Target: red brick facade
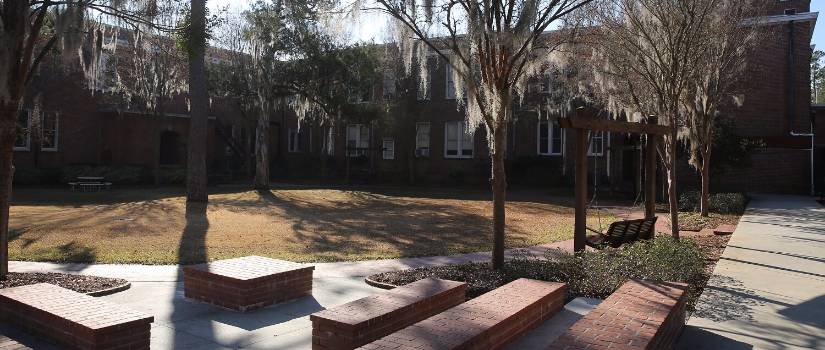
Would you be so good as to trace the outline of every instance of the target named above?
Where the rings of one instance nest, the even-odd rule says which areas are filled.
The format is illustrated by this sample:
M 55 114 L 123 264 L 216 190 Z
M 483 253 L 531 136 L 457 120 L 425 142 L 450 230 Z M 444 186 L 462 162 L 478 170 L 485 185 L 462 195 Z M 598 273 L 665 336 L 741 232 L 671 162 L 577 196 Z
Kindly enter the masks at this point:
M 632 279 L 624 284 L 594 309 L 574 324 L 546 350 L 598 350 L 615 349 L 658 350 L 673 349 L 678 338 L 685 324 L 687 293 L 687 285 L 678 283 L 656 283 Z
M 311 315 L 313 326 L 313 349 L 329 349 L 350 350 L 366 344 L 418 322 L 464 302 L 465 298 L 466 283 L 429 278 L 319 312 Z
M 431 184 L 438 185 L 487 185 L 490 169 L 484 127 L 477 129 L 472 139 L 472 156 L 452 159 L 445 152 L 447 122 L 463 122 L 464 114 L 453 99 L 447 98 L 446 67 L 441 63 L 433 70 L 428 100 L 417 100 L 415 82 L 407 82 L 392 109 L 390 115 L 377 121 L 362 120 L 350 115 L 347 122 L 322 126 L 303 123 L 297 136 L 289 134 L 298 130 L 298 121 L 292 113 L 278 111 L 272 117 L 270 148 L 271 169 L 274 179 L 326 178 L 335 181 Z M 754 191 L 806 193 L 810 190 L 810 138 L 793 134 L 810 133 L 811 119 L 809 72 L 811 53 L 810 43 L 814 22 L 808 13 L 810 0 L 777 1 L 764 0 L 767 6 L 765 15 L 773 16 L 770 24 L 764 26 L 763 41 L 748 65 L 749 83 L 742 107 L 729 110 L 726 114 L 733 117 L 737 135 L 764 141 L 766 148 L 754 153 L 752 167 L 713 177 L 712 191 Z M 160 118 L 133 113 L 115 113 L 78 83 L 65 83 L 83 79 L 50 79 L 36 89 L 46 95 L 47 109 L 60 112 L 60 130 L 59 149 L 55 152 L 38 152 L 38 168 L 58 168 L 72 164 L 137 165 L 152 169 L 159 166 L 162 150 L 169 147 L 181 154 L 173 157 L 176 164 L 184 165 L 188 122 L 185 103 L 179 101 L 169 110 L 175 116 Z M 572 183 L 572 134 L 563 130 L 561 147 L 550 155 L 540 153 L 539 120 L 529 114 L 517 113 L 507 136 L 508 181 L 512 184 L 558 186 Z M 234 173 L 250 176 L 254 127 L 238 123 L 240 112 L 216 102 L 210 112 L 215 118 L 209 125 L 209 166 L 212 173 L 232 169 Z M 638 139 L 620 134 L 605 135 L 603 155 L 590 157 L 590 181 L 598 184 L 600 190 L 613 189 L 629 193 L 638 191 L 640 172 Z M 366 138 L 361 157 L 346 156 L 348 125 L 364 124 Z M 418 123 L 429 123 L 429 155 L 417 153 L 416 130 Z M 15 151 L 15 163 L 18 168 L 34 168 L 34 151 Z M 682 188 L 696 188 L 697 178 L 694 170 L 686 167 L 680 172 Z M 175 144 L 161 148 L 158 132 L 166 130 L 177 136 Z M 380 82 L 372 95 L 379 98 L 383 95 Z M 798 15 L 783 15 L 786 9 L 795 9 Z M 332 140 L 331 152 L 325 150 L 326 140 Z M 773 169 L 770 164 L 783 164 L 782 170 Z M 756 180 L 745 182 L 739 181 L 744 176 Z
M 226 308 L 239 311 L 248 311 L 312 294 L 312 278 L 314 267 L 285 261 L 255 256 L 245 257 L 183 267 L 185 296 L 191 298 Z
M 563 307 L 567 289 L 565 284 L 524 279 L 519 279 L 402 330 L 359 348 L 365 350 L 387 350 L 391 349 L 402 350 L 425 349 L 499 349 L 519 336 L 524 334 L 551 317 Z
M 150 329 L 153 317 L 98 299 L 50 284 L 37 284 L 0 290 L 0 320 L 10 322 L 47 337 L 71 349 L 87 349 L 91 350 L 114 349 L 149 349 L 150 337 Z

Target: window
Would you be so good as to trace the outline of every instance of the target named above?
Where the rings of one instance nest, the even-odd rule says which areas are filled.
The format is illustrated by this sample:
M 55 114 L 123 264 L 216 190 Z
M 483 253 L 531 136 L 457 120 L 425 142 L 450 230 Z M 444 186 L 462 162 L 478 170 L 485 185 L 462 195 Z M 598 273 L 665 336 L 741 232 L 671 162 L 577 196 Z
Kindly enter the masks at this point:
M 288 131 L 288 152 L 293 153 L 301 152 L 301 134 L 299 129 L 291 128 Z
M 41 142 L 41 150 L 46 151 L 58 151 L 59 127 L 59 116 L 57 112 L 43 112 L 43 118 L 41 126 L 42 135 Z
M 394 100 L 396 93 L 396 88 L 395 79 L 390 72 L 385 72 L 383 76 L 383 82 L 382 86 L 383 100 Z
M 427 81 L 421 81 L 417 89 L 417 100 L 422 101 L 431 99 L 432 81 L 432 67 L 427 72 Z
M 394 139 L 392 138 L 384 138 L 382 144 L 382 158 L 386 160 L 393 160 L 394 158 Z
M 465 123 L 461 121 L 454 122 L 449 122 L 445 123 L 445 158 L 472 158 L 473 154 L 473 134 L 467 132 Z
M 335 137 L 334 130 L 331 126 L 328 130 L 326 137 L 326 141 L 325 148 L 324 150 L 327 155 L 334 155 L 334 145 Z
M 368 126 L 361 124 L 352 124 L 347 126 L 347 155 L 351 157 L 366 156 L 369 146 L 369 140 L 370 134 Z
M 588 153 L 588 155 L 593 156 L 602 156 L 604 151 L 604 131 L 589 131 L 588 135 L 590 139 L 590 143 Z
M 563 132 L 557 121 L 540 120 L 538 123 L 538 131 L 537 129 L 538 138 L 537 151 L 539 155 L 561 155 L 563 151 Z
M 453 79 L 453 70 L 451 66 L 450 66 L 448 62 L 445 66 L 445 75 L 446 73 L 445 80 L 446 83 L 445 88 L 445 99 L 455 99 L 456 97 L 454 80 Z
M 350 90 L 349 95 L 349 99 L 351 103 L 357 103 L 370 102 L 372 99 L 372 85 L 362 87 Z
M 421 123 L 416 123 L 416 144 L 415 157 L 430 157 L 430 123 L 423 122 Z
M 19 151 L 26 151 L 30 150 L 30 132 L 31 126 L 30 111 L 26 110 L 21 110 L 19 114 L 18 120 L 18 124 L 20 127 L 20 131 L 14 144 L 14 150 Z

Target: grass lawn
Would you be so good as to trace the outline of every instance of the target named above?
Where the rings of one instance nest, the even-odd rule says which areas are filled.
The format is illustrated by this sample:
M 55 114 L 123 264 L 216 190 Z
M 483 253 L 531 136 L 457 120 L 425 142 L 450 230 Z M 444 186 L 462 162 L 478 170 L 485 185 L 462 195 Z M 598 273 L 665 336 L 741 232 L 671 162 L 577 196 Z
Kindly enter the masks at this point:
M 254 254 L 295 261 L 337 261 L 439 255 L 492 250 L 490 195 L 484 191 L 453 191 L 442 189 L 341 190 L 337 189 L 280 188 L 267 192 L 223 189 L 210 195 L 209 207 L 186 208 L 183 188 L 117 189 L 96 193 L 78 193 L 62 189 L 15 189 L 11 210 L 10 259 L 15 260 L 163 264 L 220 259 Z M 573 222 L 572 198 L 550 196 L 544 191 L 513 191 L 508 194 L 506 243 L 508 248 L 548 243 L 572 238 Z M 602 226 L 610 222 L 614 217 L 602 215 Z M 589 225 L 598 226 L 597 217 L 591 216 Z

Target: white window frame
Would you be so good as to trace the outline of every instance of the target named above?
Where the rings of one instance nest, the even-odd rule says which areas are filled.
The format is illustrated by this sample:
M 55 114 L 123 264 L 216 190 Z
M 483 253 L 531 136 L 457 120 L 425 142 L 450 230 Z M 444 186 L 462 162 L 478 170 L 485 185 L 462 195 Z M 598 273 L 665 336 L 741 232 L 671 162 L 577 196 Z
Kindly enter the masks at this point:
M 49 147 L 47 148 L 42 146 L 42 141 L 41 142 L 41 151 L 50 152 L 57 152 L 59 149 L 59 141 L 60 113 L 53 111 L 42 112 L 43 119 L 41 122 L 40 132 L 41 132 L 40 140 L 44 139 L 44 134 L 46 130 L 44 126 L 45 126 L 45 118 L 48 113 L 53 113 L 55 118 L 54 133 L 54 147 Z
M 355 141 L 356 148 L 369 148 L 370 139 L 370 131 L 371 130 L 367 129 L 367 134 L 366 147 L 360 147 L 364 141 L 361 137 L 362 133 L 362 128 L 369 128 L 369 126 L 364 124 L 348 124 L 345 131 L 346 133 L 346 142 L 347 156 L 352 157 L 367 156 L 367 149 L 357 150 L 349 150 L 350 134 L 349 132 L 350 128 L 355 127 L 359 129 L 356 137 L 354 141 Z
M 300 142 L 301 141 L 300 136 L 300 129 L 294 128 L 288 128 L 288 139 L 287 137 L 288 144 L 288 153 L 302 153 Z
M 456 99 L 456 93 L 455 88 L 452 71 L 453 67 L 449 63 L 445 63 L 445 99 L 452 100 Z
M 25 132 L 26 138 L 26 147 L 20 147 L 14 146 L 13 151 L 31 151 L 31 128 L 32 124 L 31 115 L 31 110 L 27 109 L 20 110 L 26 113 L 27 117 L 26 134 Z M 16 122 L 19 122 L 19 114 Z M 16 144 L 16 139 L 15 142 Z
M 335 132 L 333 127 L 329 127 L 326 136 L 326 143 L 324 153 L 329 156 L 333 156 L 334 155 L 335 143 Z
M 537 123 L 537 131 L 536 135 L 537 139 L 537 154 L 551 156 L 559 156 L 563 155 L 565 136 L 564 129 L 559 126 L 558 129 L 560 135 L 555 135 L 554 126 L 559 124 L 557 120 L 539 120 Z M 544 152 L 545 146 L 542 144 L 541 135 L 542 128 L 547 128 L 548 136 L 547 142 L 549 143 L 549 152 Z M 560 140 L 559 148 L 557 151 L 554 146 L 555 145 L 554 141 L 558 137 Z
M 589 143 L 588 144 L 588 156 L 593 156 L 600 157 L 604 155 L 605 146 L 604 142 L 605 138 L 605 131 L 589 131 L 588 134 Z M 593 152 L 593 146 L 595 142 L 599 142 L 601 146 L 599 148 L 600 152 Z
M 397 90 L 396 85 L 396 80 L 394 76 L 389 72 L 384 72 L 382 82 L 382 99 L 385 101 L 390 101 L 395 99 Z
M 474 134 L 471 133 L 467 134 L 466 125 L 465 121 L 449 121 L 444 123 L 444 159 L 469 159 L 474 157 Z M 457 155 L 448 155 L 448 124 L 454 123 L 458 125 L 457 129 L 458 133 L 457 144 Z M 471 151 L 471 155 L 464 155 L 462 154 L 465 147 L 465 135 L 469 135 L 469 150 Z
M 416 122 L 416 132 L 415 136 L 416 148 L 416 157 L 429 157 L 431 150 L 431 131 L 432 133 L 431 123 L 427 122 Z M 426 128 L 427 134 L 426 145 L 420 139 L 422 135 L 419 134 Z M 423 149 L 426 149 L 426 155 L 422 154 L 424 153 Z
M 393 138 L 389 137 L 382 138 L 382 159 L 387 160 L 395 160 L 395 142 Z

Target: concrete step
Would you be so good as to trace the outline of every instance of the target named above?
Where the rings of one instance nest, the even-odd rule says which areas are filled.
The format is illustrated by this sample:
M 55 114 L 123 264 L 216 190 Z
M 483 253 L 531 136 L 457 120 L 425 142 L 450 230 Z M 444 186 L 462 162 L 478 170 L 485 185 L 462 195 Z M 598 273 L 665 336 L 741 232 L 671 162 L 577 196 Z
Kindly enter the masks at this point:
M 577 321 L 603 301 L 599 299 L 578 297 L 574 299 L 565 305 L 563 309 L 555 315 L 505 348 L 507 350 L 530 349 L 545 349 L 552 343 Z

